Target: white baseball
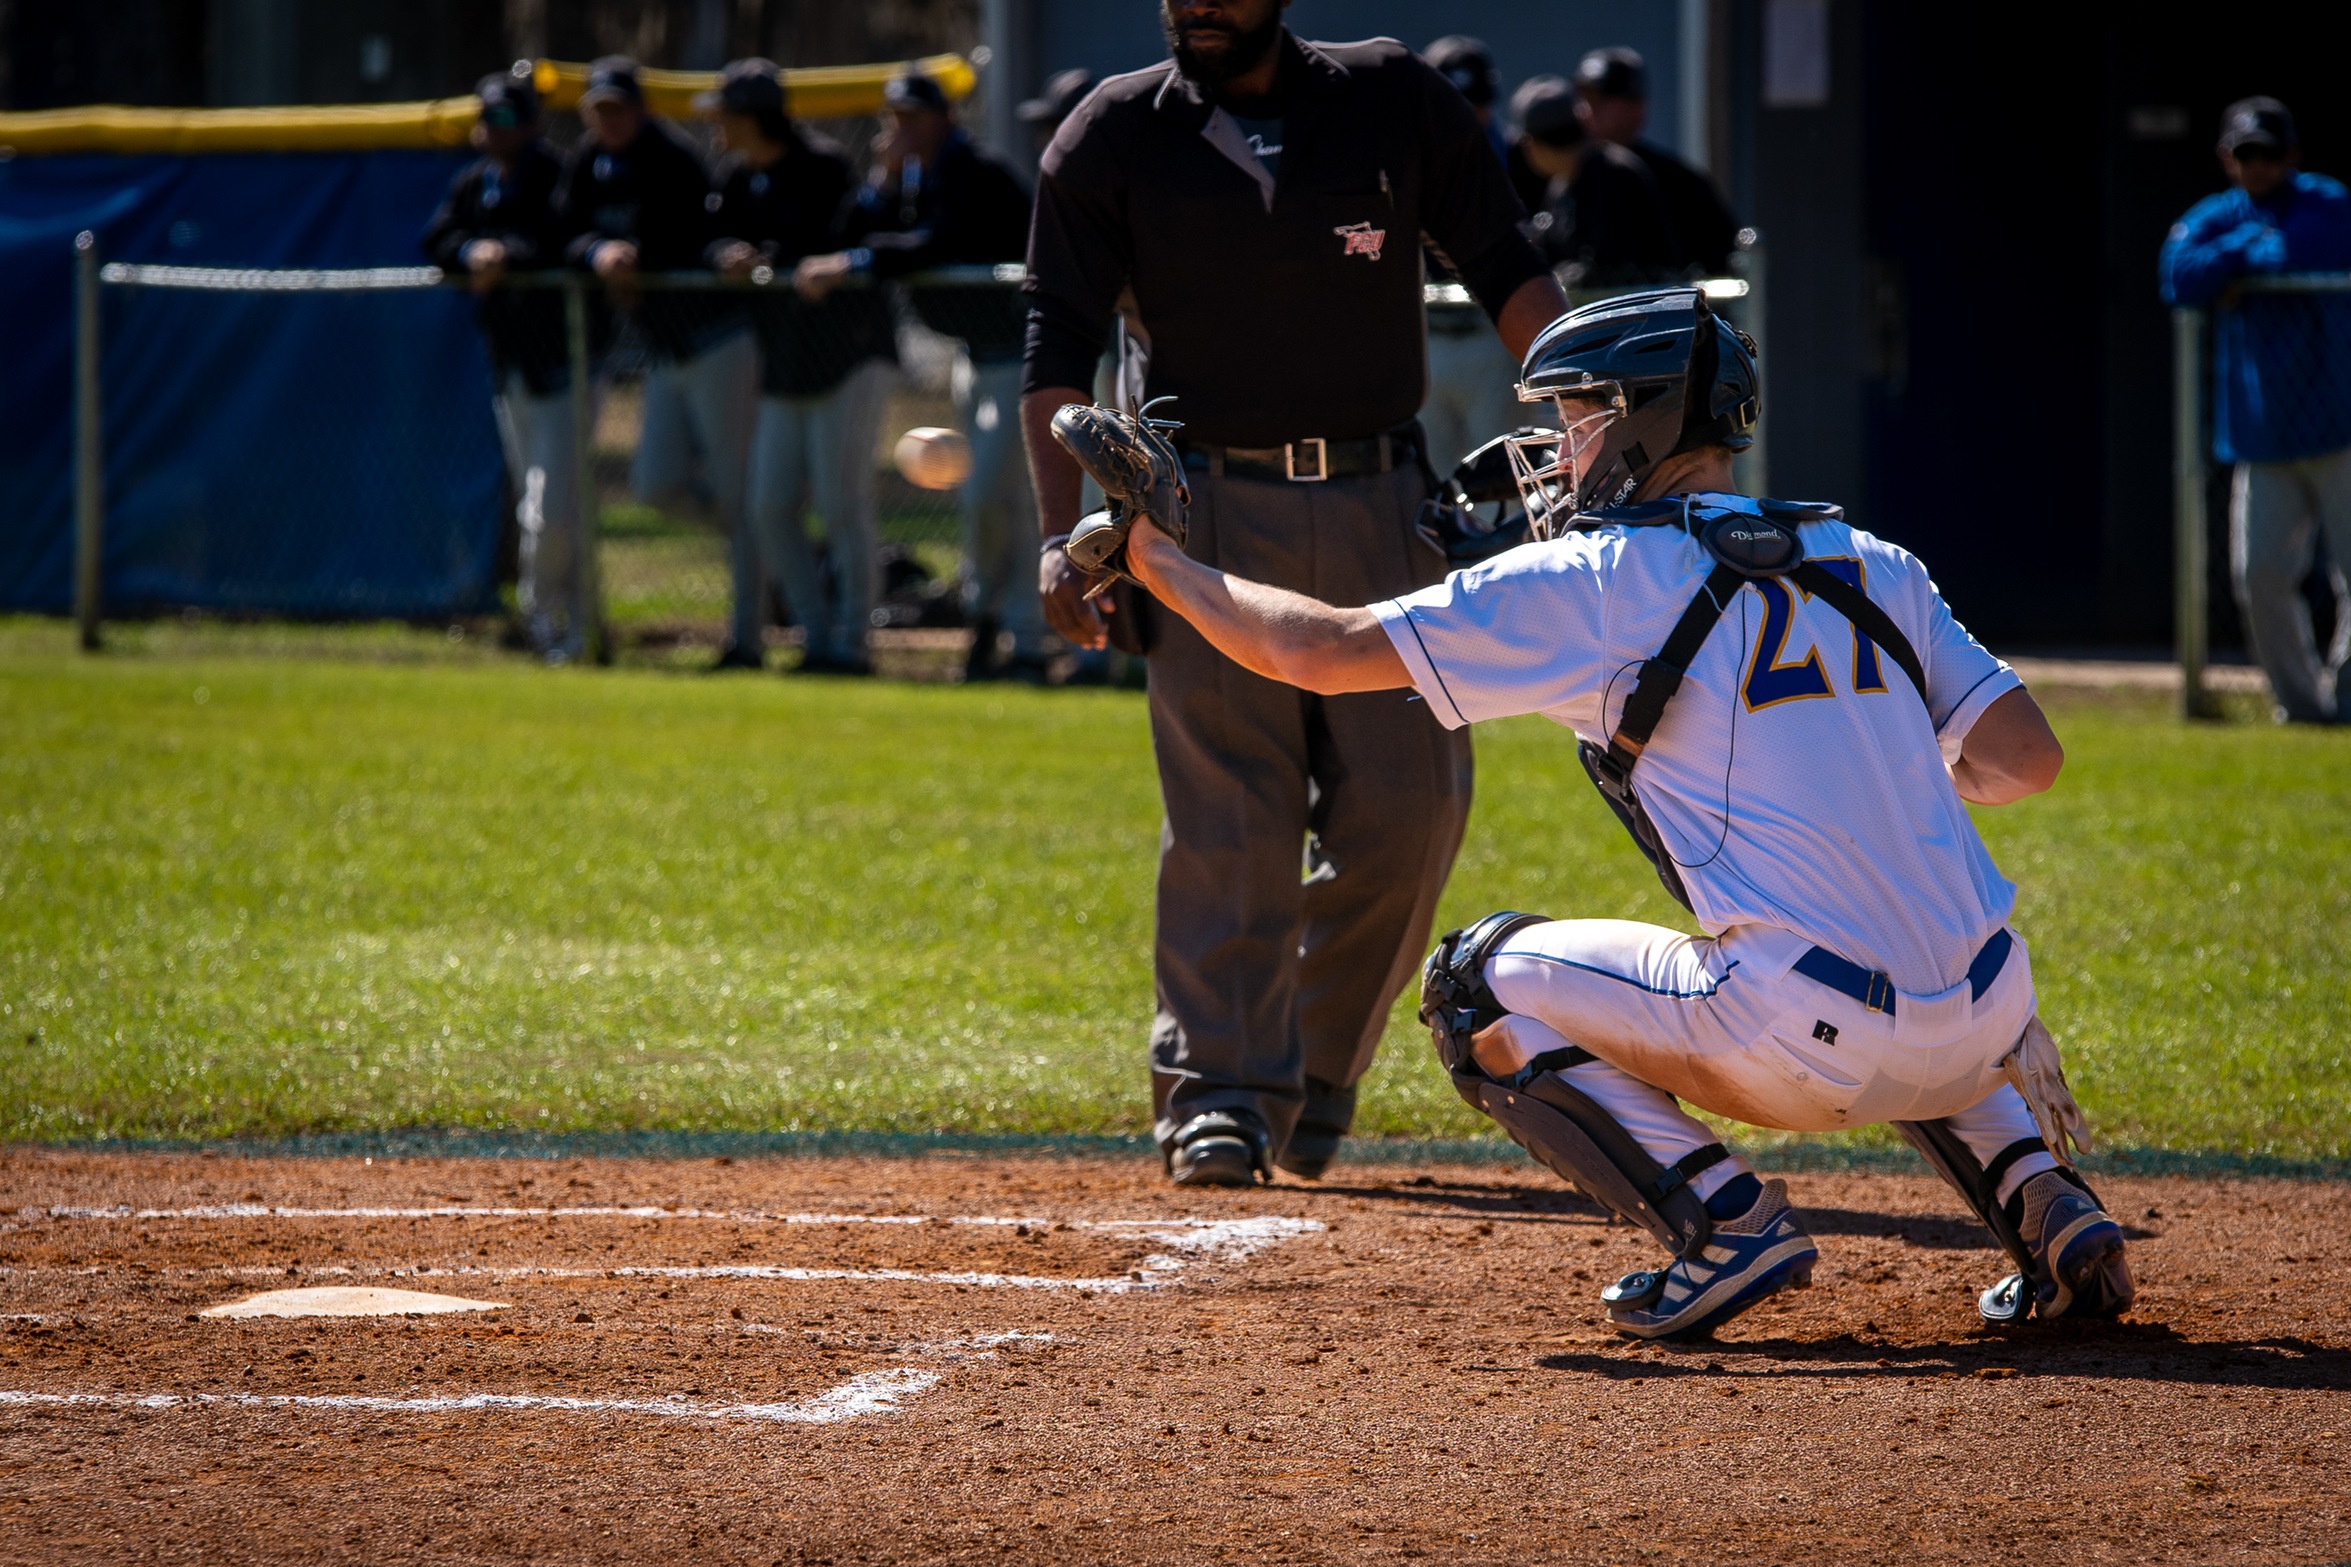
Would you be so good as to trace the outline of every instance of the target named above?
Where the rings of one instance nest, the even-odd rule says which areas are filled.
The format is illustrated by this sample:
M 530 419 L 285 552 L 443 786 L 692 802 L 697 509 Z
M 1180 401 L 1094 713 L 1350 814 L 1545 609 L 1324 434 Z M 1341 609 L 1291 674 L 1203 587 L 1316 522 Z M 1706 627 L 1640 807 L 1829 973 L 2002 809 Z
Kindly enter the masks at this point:
M 904 432 L 894 447 L 894 461 L 901 474 L 913 485 L 928 490 L 954 489 L 968 479 L 973 462 L 970 444 L 960 431 L 939 427 L 917 427 Z

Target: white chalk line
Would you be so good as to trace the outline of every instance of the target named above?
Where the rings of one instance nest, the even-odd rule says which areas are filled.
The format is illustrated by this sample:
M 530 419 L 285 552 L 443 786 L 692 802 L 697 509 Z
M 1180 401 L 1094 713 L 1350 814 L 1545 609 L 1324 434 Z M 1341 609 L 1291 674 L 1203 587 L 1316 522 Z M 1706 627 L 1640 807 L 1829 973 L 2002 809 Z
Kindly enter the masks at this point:
M 1321 1220 L 1280 1216 L 1258 1216 L 1240 1219 L 1129 1219 L 1070 1222 L 1072 1228 L 1150 1241 L 1169 1249 L 1148 1255 L 1124 1276 L 1077 1277 L 966 1270 L 936 1271 L 895 1268 L 837 1268 L 755 1264 L 579 1267 L 519 1266 L 361 1268 L 333 1265 L 303 1269 L 305 1277 L 480 1278 L 738 1280 L 797 1282 L 916 1283 L 966 1287 L 1124 1294 L 1162 1289 L 1182 1282 L 1186 1268 L 1194 1261 L 1238 1261 L 1295 1236 L 1324 1230 Z M 64 1210 L 69 1217 L 429 1217 L 434 1210 L 296 1210 L 255 1208 L 247 1210 Z M 926 1217 L 834 1215 L 767 1215 L 769 1222 L 820 1224 L 933 1222 L 998 1226 L 1046 1224 L 1051 1221 L 986 1216 Z M 516 1210 L 517 1216 L 614 1215 L 662 1217 L 717 1217 L 688 1210 Z M 246 1277 L 286 1276 L 280 1267 L 157 1270 L 179 1276 Z M 495 1210 L 451 1210 L 456 1217 L 503 1216 Z M 36 1270 L 0 1269 L 0 1277 Z
M 895 1412 L 900 1401 L 928 1390 L 941 1380 L 940 1374 L 909 1366 L 858 1375 L 811 1399 L 771 1403 L 708 1403 L 675 1396 L 658 1399 L 605 1399 L 547 1395 L 477 1393 L 407 1397 L 360 1395 L 271 1395 L 240 1393 L 49 1393 L 0 1390 L 0 1406 L 99 1407 L 150 1410 L 194 1409 L 209 1406 L 415 1414 L 515 1411 L 632 1415 L 818 1425 Z
M 52 1393 L 0 1390 L 0 1407 L 102 1407 L 161 1411 L 215 1406 L 415 1414 L 513 1411 L 635 1415 L 818 1425 L 897 1412 L 900 1402 L 929 1390 L 943 1380 L 941 1374 L 912 1366 L 856 1375 L 812 1399 L 770 1403 L 700 1403 L 680 1394 L 657 1399 L 603 1399 L 553 1395 L 479 1393 L 409 1397 L 374 1395 L 332 1395 Z M 1015 1331 L 962 1338 L 901 1344 L 891 1352 L 940 1359 L 951 1365 L 995 1358 L 998 1349 L 1053 1343 L 1053 1333 Z M 747 1324 L 743 1331 L 782 1334 L 797 1331 L 767 1324 Z
M 1221 1226 L 1235 1221 L 1180 1218 L 1057 1221 L 1041 1216 L 874 1214 L 688 1208 L 649 1205 L 501 1206 L 474 1205 L 303 1207 L 249 1203 L 233 1203 L 169 1208 L 134 1208 L 127 1205 L 29 1207 L 18 1210 L 18 1216 L 59 1220 L 210 1220 L 268 1218 L 319 1219 L 544 1218 L 625 1218 L 647 1220 L 689 1220 L 796 1225 L 850 1225 L 917 1226 L 934 1223 L 960 1226 L 1095 1229 L 1113 1230 L 1143 1226 L 1194 1228 Z

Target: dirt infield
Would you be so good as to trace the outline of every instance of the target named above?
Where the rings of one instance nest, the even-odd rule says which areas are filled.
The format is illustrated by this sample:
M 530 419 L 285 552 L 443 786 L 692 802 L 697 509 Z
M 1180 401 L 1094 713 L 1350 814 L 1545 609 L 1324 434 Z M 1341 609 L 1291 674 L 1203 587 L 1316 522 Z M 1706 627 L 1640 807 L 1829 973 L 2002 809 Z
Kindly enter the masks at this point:
M 92 1154 L 0 1148 L 0 1560 L 732 1561 L 1443 1561 L 2329 1562 L 2351 1557 L 2351 1287 L 2341 1254 L 2351 1187 L 2258 1182 L 2114 1181 L 2107 1197 L 2131 1223 L 2143 1301 L 2124 1324 L 1986 1334 L 1971 1305 L 2001 1261 L 1925 1178 L 1801 1176 L 1790 1187 L 1825 1250 L 1816 1288 L 1746 1316 L 1712 1344 L 1638 1349 L 1606 1332 L 1594 1292 L 1651 1250 L 1530 1170 L 1342 1168 L 1326 1185 L 1218 1195 L 1173 1193 L 1146 1164 L 1044 1159 L 404 1162 Z M 198 1319 L 196 1312 L 261 1290 L 343 1281 L 510 1302 L 488 1315 L 331 1321 Z

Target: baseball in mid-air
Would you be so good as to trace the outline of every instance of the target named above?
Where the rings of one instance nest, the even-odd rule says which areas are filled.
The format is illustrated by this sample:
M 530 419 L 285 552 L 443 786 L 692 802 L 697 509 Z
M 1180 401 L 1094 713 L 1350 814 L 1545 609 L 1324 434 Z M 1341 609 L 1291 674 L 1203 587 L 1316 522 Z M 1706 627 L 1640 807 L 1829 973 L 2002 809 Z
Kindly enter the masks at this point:
M 961 432 L 943 427 L 915 427 L 905 432 L 894 446 L 894 461 L 900 473 L 913 485 L 928 490 L 948 490 L 965 482 L 972 469 L 971 445 Z

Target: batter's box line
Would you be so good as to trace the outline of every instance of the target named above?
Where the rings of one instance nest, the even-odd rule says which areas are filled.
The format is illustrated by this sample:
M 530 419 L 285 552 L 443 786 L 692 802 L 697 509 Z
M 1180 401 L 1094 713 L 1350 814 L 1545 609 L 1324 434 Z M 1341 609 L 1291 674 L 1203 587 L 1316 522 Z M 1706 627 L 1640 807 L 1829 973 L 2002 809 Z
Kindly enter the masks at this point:
M 1074 1221 L 1071 1227 L 1129 1236 L 1169 1248 L 1149 1255 L 1124 1276 L 1086 1277 L 886 1268 L 863 1269 L 751 1264 L 679 1265 L 675 1266 L 386 1268 L 316 1267 L 303 1271 L 311 1277 L 478 1278 L 734 1280 L 799 1282 L 922 1283 L 968 1287 L 1120 1294 L 1154 1291 L 1186 1282 L 1187 1269 L 1197 1261 L 1238 1262 L 1299 1235 L 1324 1231 L 1323 1221 L 1285 1216 L 1257 1216 L 1243 1219 L 1157 1219 Z M 229 1217 L 425 1217 L 425 1213 L 394 1210 L 255 1210 Z M 184 1270 L 188 1276 L 267 1277 L 283 1273 L 271 1267 Z M 899 1216 L 801 1216 L 809 1223 L 910 1222 Z M 190 1210 L 136 1214 L 82 1209 L 78 1216 L 123 1217 L 210 1217 Z M 968 1216 L 938 1222 L 1013 1225 L 1047 1221 Z M 677 1218 L 673 1211 L 654 1209 L 644 1213 Z
M 901 1404 L 941 1383 L 942 1373 L 906 1366 L 859 1374 L 810 1399 L 765 1403 L 702 1403 L 680 1394 L 656 1399 L 604 1399 L 557 1395 L 479 1393 L 417 1396 L 218 1393 L 58 1393 L 0 1390 L 0 1408 L 100 1408 L 163 1411 L 220 1407 L 393 1414 L 509 1412 L 641 1416 L 796 1425 L 823 1425 L 898 1412 Z M 1012 1332 L 902 1345 L 894 1352 L 942 1359 L 951 1365 L 995 1358 L 997 1349 L 1053 1342 L 1051 1333 Z

